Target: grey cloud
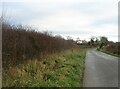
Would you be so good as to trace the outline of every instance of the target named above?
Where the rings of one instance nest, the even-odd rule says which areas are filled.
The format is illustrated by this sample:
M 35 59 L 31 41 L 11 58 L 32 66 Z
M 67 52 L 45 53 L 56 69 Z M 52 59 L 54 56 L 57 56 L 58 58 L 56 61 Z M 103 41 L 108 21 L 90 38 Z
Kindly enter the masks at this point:
M 66 2 L 62 1 L 55 1 L 55 3 L 47 3 L 43 1 L 44 3 L 39 2 L 37 3 L 23 3 L 25 2 L 17 3 L 12 3 L 14 4 L 9 3 L 5 4 L 7 5 L 6 8 L 10 8 L 14 11 L 13 16 L 14 18 L 15 16 L 17 22 L 17 20 L 21 20 L 21 23 L 28 24 L 31 22 L 31 24 L 41 25 L 43 20 L 45 26 L 50 25 L 52 24 L 53 25 L 46 28 L 48 29 L 42 28 L 39 30 L 43 29 L 54 32 L 52 33 L 55 34 L 59 34 L 77 36 L 81 36 L 81 38 L 86 38 L 89 36 L 96 35 L 95 33 L 97 33 L 97 30 L 94 29 L 94 32 L 93 31 L 93 27 L 101 29 L 103 29 L 103 27 L 99 25 L 109 24 L 112 25 L 116 25 L 117 20 L 117 16 L 116 12 L 114 16 L 113 16 L 110 14 L 115 12 L 113 10 L 117 7 L 114 7 L 114 5 L 110 4 L 114 2 L 111 0 L 108 1 L 92 0 L 93 2 L 88 1 L 90 0 L 84 0 L 88 2 L 81 2 L 81 0 L 71 0 Z M 62 10 L 63 17 L 61 15 L 61 19 L 65 19 L 60 22 L 60 23 L 61 24 L 57 24 L 50 19 L 51 17 L 54 19 L 55 16 L 55 19 L 54 21 L 58 21 L 60 16 L 56 17 Z M 66 23 L 62 24 L 63 22 L 64 21 L 73 19 L 74 18 L 75 18 L 73 23 L 75 25 L 68 24 Z M 71 12 L 69 15 L 72 13 L 73 13 L 72 15 L 75 15 L 75 16 L 69 16 L 71 17 L 67 18 L 66 14 L 64 18 L 64 10 L 67 14 L 67 12 Z M 75 17 L 76 16 L 77 13 L 77 16 L 81 16 L 81 15 L 87 19 L 80 17 L 77 19 L 82 18 L 82 20 L 78 22 L 76 21 L 78 21 Z M 77 26 L 80 25 L 76 23 L 78 23 L 85 25 L 83 26 Z M 37 20 L 38 23 L 34 23 L 36 22 L 33 20 Z M 84 21 L 90 22 L 88 23 L 84 23 Z M 111 12 L 109 13 L 106 12 L 109 11 L 111 10 Z M 110 37 L 112 37 L 111 33 L 110 32 Z M 49 23 L 48 24 L 49 20 L 52 22 Z M 109 33 L 109 30 L 106 32 Z M 105 2 L 109 1 L 108 2 L 108 3 Z M 82 30 L 85 29 L 87 30 Z M 105 17 L 104 15 L 105 13 Z M 108 13 L 108 17 L 107 15 Z M 40 27 L 39 25 L 38 27 Z M 112 8 L 114 9 L 111 9 Z M 52 27 L 53 26 L 55 27 Z

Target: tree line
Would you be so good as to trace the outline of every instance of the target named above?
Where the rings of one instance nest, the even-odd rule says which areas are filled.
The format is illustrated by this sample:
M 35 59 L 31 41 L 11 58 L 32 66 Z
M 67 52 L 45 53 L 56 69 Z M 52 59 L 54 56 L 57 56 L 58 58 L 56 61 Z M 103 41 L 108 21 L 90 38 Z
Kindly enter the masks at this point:
M 60 36 L 59 35 L 55 36 L 46 31 L 47 32 L 38 32 L 34 29 L 30 27 L 25 27 L 21 25 L 17 26 L 10 25 L 9 23 L 3 22 L 2 25 L 2 50 L 3 62 L 3 66 L 5 65 L 10 66 L 15 65 L 21 61 L 23 61 L 29 59 L 35 58 L 42 59 L 42 55 L 43 56 L 46 54 L 52 53 L 59 52 L 64 50 L 73 48 L 78 47 L 71 39 L 66 40 Z
M 117 54 L 117 53 L 120 54 L 119 48 L 120 50 L 120 43 L 118 42 L 116 43 L 108 41 L 107 37 L 101 36 L 103 37 L 91 37 L 90 41 L 88 41 L 82 40 L 82 43 L 79 43 L 80 39 L 78 37 L 76 41 L 74 41 L 69 35 L 67 38 L 67 40 L 66 40 L 62 37 L 59 35 L 54 36 L 50 33 L 46 31 L 45 32 L 41 32 L 35 31 L 35 29 L 31 27 L 27 26 L 27 27 L 20 25 L 15 26 L 8 23 L 4 21 L 2 21 L 2 52 L 3 66 L 11 66 L 15 65 L 20 62 L 26 60 L 34 58 L 41 59 L 44 55 L 53 53 L 58 52 L 69 49 L 78 47 L 82 47 L 81 44 L 86 47 L 88 46 L 91 47 L 97 47 L 98 50 L 103 49 L 111 52 Z

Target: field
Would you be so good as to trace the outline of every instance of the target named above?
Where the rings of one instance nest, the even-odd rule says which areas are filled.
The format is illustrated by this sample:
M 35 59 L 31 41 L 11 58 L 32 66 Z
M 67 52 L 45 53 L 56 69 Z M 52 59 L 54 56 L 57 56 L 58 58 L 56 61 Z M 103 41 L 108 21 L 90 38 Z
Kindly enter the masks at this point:
M 85 50 L 79 49 L 74 49 L 70 50 L 62 51 L 62 52 L 49 55 L 46 55 L 43 59 L 39 61 L 38 59 L 27 60 L 23 63 L 13 67 L 9 67 L 9 68 L 3 71 L 3 87 L 38 87 L 82 87 L 83 74 L 84 70 L 84 66 Z

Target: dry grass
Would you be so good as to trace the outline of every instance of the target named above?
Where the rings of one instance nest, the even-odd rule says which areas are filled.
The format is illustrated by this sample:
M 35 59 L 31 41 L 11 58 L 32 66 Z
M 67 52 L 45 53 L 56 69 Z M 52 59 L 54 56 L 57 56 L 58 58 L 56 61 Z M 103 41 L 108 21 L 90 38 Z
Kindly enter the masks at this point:
M 50 55 L 45 55 L 47 56 L 42 59 L 44 60 L 39 61 L 38 59 L 28 60 L 26 60 L 23 64 L 19 64 L 19 65 L 13 67 L 9 67 L 9 69 L 4 70 L 3 73 L 3 87 L 9 87 L 13 86 L 22 87 L 20 86 L 27 87 L 80 87 L 82 85 L 82 81 L 81 81 L 83 77 L 84 63 L 85 51 L 83 50 L 79 50 L 75 49 L 73 50 L 69 50 L 58 53 L 57 53 Z

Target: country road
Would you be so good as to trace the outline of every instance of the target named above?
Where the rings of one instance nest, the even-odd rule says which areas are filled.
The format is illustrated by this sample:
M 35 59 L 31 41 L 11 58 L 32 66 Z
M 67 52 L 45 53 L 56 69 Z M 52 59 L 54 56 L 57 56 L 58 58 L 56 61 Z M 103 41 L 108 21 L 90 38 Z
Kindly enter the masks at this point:
M 118 58 L 116 57 L 111 56 L 107 54 L 94 50 L 89 50 L 86 55 L 85 66 L 85 72 L 84 76 L 83 87 L 118 87 Z

